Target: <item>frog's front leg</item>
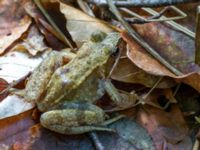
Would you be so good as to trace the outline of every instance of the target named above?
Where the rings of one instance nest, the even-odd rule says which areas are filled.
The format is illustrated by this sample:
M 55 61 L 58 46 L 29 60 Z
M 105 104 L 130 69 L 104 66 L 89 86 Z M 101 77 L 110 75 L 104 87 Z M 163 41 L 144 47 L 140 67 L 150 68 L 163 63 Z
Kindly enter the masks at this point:
M 113 129 L 105 128 L 107 127 L 100 126 L 104 121 L 106 117 L 106 115 L 102 109 L 90 103 L 80 102 L 76 102 L 78 103 L 67 103 L 62 106 L 62 109 L 49 111 L 41 115 L 41 124 L 45 127 L 53 131 L 63 134 L 69 134 L 67 135 L 75 134 L 79 134 L 96 130 L 103 131 L 113 131 Z
M 107 80 L 104 80 L 104 86 L 107 93 L 110 97 L 113 102 L 117 105 L 117 107 L 111 110 L 108 111 L 114 111 L 127 109 L 132 107 L 136 105 L 137 105 L 137 101 L 141 99 L 137 94 L 133 93 L 129 94 L 129 96 L 121 94 L 119 92 L 114 86 L 109 79 L 105 79 Z

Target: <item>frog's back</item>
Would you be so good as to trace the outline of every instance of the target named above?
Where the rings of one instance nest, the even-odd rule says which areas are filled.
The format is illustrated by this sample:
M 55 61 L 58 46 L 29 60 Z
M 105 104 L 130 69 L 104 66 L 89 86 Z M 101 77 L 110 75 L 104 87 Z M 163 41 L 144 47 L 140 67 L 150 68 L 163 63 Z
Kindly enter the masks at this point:
M 116 48 L 120 37 L 118 33 L 110 33 L 100 42 L 96 42 L 90 41 L 84 44 L 83 45 L 79 50 L 76 57 L 66 65 L 56 70 L 51 79 L 48 85 L 45 97 L 42 101 L 44 102 L 44 105 L 40 106 L 45 106 L 45 103 L 49 103 L 46 106 L 52 105 L 56 105 L 61 99 L 71 92 L 71 90 L 78 88 L 95 69 L 101 66 L 106 63 L 110 55 L 116 51 Z

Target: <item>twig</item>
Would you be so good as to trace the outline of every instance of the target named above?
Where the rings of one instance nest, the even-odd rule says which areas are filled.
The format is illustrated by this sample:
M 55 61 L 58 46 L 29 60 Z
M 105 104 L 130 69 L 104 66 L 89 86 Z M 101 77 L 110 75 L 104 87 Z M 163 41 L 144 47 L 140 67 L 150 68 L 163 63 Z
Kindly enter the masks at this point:
M 183 75 L 183 73 L 182 73 L 170 64 L 157 53 L 154 49 L 141 38 L 137 32 L 133 30 L 131 26 L 125 21 L 119 12 L 116 7 L 113 3 L 112 0 L 107 0 L 108 4 L 110 8 L 110 9 L 116 17 L 122 24 L 128 32 L 133 38 L 137 43 L 138 43 L 144 48 L 155 58 L 162 64 L 176 75 Z
M 151 7 L 166 6 L 171 5 L 182 4 L 194 2 L 198 2 L 200 0 L 141 0 L 143 1 L 139 0 L 114 0 L 113 3 L 114 4 L 117 6 L 128 7 Z M 106 6 L 107 5 L 107 1 L 105 0 L 86 0 L 90 3 L 94 3 L 93 4 Z
M 93 12 L 90 8 L 87 3 L 82 0 L 77 0 L 77 2 L 79 6 L 83 11 L 89 15 L 94 17 L 95 16 Z
M 155 83 L 153 86 L 143 98 L 144 99 L 146 99 L 158 85 L 161 81 L 163 78 L 164 77 L 159 77 L 159 78 Z
M 28 72 L 28 73 L 19 79 L 15 81 L 14 81 L 7 86 L 7 88 L 0 92 L 0 95 L 6 93 L 7 92 L 12 88 L 24 80 L 29 76 L 31 72 Z
M 196 139 L 194 145 L 193 144 L 193 149 L 191 150 L 199 150 L 199 146 L 200 144 L 198 139 Z
M 48 14 L 44 8 L 43 7 L 40 1 L 41 0 L 33 0 L 34 2 L 40 10 L 45 17 L 53 27 L 54 28 L 56 32 L 55 31 L 56 35 L 55 36 L 67 45 L 72 49 L 73 49 L 73 47 L 69 40 L 68 40 L 62 32 L 57 26 L 50 16 Z
M 200 6 L 198 6 L 197 11 L 197 18 L 196 31 L 196 35 L 195 44 L 196 48 L 195 61 L 196 64 L 200 65 Z
M 186 14 L 179 9 L 173 6 L 168 6 L 170 7 L 166 7 L 156 14 L 152 14 L 154 15 L 148 18 L 145 18 L 141 16 L 140 16 L 132 11 L 126 8 L 118 8 L 121 10 L 129 14 L 130 15 L 134 16 L 132 17 L 137 17 L 136 19 L 128 20 L 126 18 L 126 21 L 132 24 L 135 23 L 142 23 L 157 22 L 161 22 L 175 20 L 182 19 L 186 17 L 188 15 Z M 162 16 L 166 11 L 170 9 L 170 8 L 179 14 L 180 16 L 170 17 L 166 18 L 168 17 L 162 17 Z
M 94 132 L 90 132 L 88 133 L 93 142 L 94 146 L 95 146 L 96 150 L 104 150 L 105 149 L 101 142 L 100 141 L 97 134 L 95 133 L 97 132 L 92 131 Z
M 170 25 L 177 30 L 182 32 L 194 39 L 195 37 L 195 33 L 191 31 L 185 27 L 173 21 L 165 21 L 167 22 L 163 22 Z M 153 15 L 155 15 L 159 13 L 150 8 L 141 8 L 144 10 Z M 161 19 L 167 19 L 167 17 L 163 16 L 161 16 Z

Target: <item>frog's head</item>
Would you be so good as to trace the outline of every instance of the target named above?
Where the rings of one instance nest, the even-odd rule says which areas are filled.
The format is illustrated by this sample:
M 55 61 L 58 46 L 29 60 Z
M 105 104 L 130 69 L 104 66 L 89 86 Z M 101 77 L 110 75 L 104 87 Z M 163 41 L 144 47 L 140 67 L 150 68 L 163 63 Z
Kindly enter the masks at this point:
M 112 32 L 112 33 L 107 34 L 106 38 L 102 41 L 102 44 L 107 46 L 106 47 L 104 50 L 104 52 L 108 54 L 112 54 L 116 52 L 117 51 L 117 47 L 120 41 L 121 36 L 120 35 L 120 34 L 116 32 Z

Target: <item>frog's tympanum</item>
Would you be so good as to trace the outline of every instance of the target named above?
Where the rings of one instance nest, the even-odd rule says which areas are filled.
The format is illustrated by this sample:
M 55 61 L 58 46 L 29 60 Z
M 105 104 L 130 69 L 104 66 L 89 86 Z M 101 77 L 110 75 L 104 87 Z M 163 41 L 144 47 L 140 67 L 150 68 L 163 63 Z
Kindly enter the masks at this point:
M 25 94 L 25 98 L 30 101 L 36 101 L 39 110 L 44 112 L 41 117 L 41 124 L 45 127 L 56 132 L 64 134 L 78 134 L 95 130 L 111 131 L 112 130 L 105 127 L 99 126 L 106 120 L 106 115 L 102 109 L 92 103 L 96 100 L 103 96 L 104 92 L 104 87 L 102 83 L 102 73 L 105 65 L 110 55 L 116 52 L 117 46 L 121 36 L 117 33 L 111 33 L 107 34 L 99 32 L 92 35 L 91 40 L 83 44 L 75 56 L 71 54 L 69 58 L 73 58 L 68 64 L 63 65 L 65 55 L 69 55 L 64 52 L 51 52 L 49 56 L 35 69 L 26 85 Z

